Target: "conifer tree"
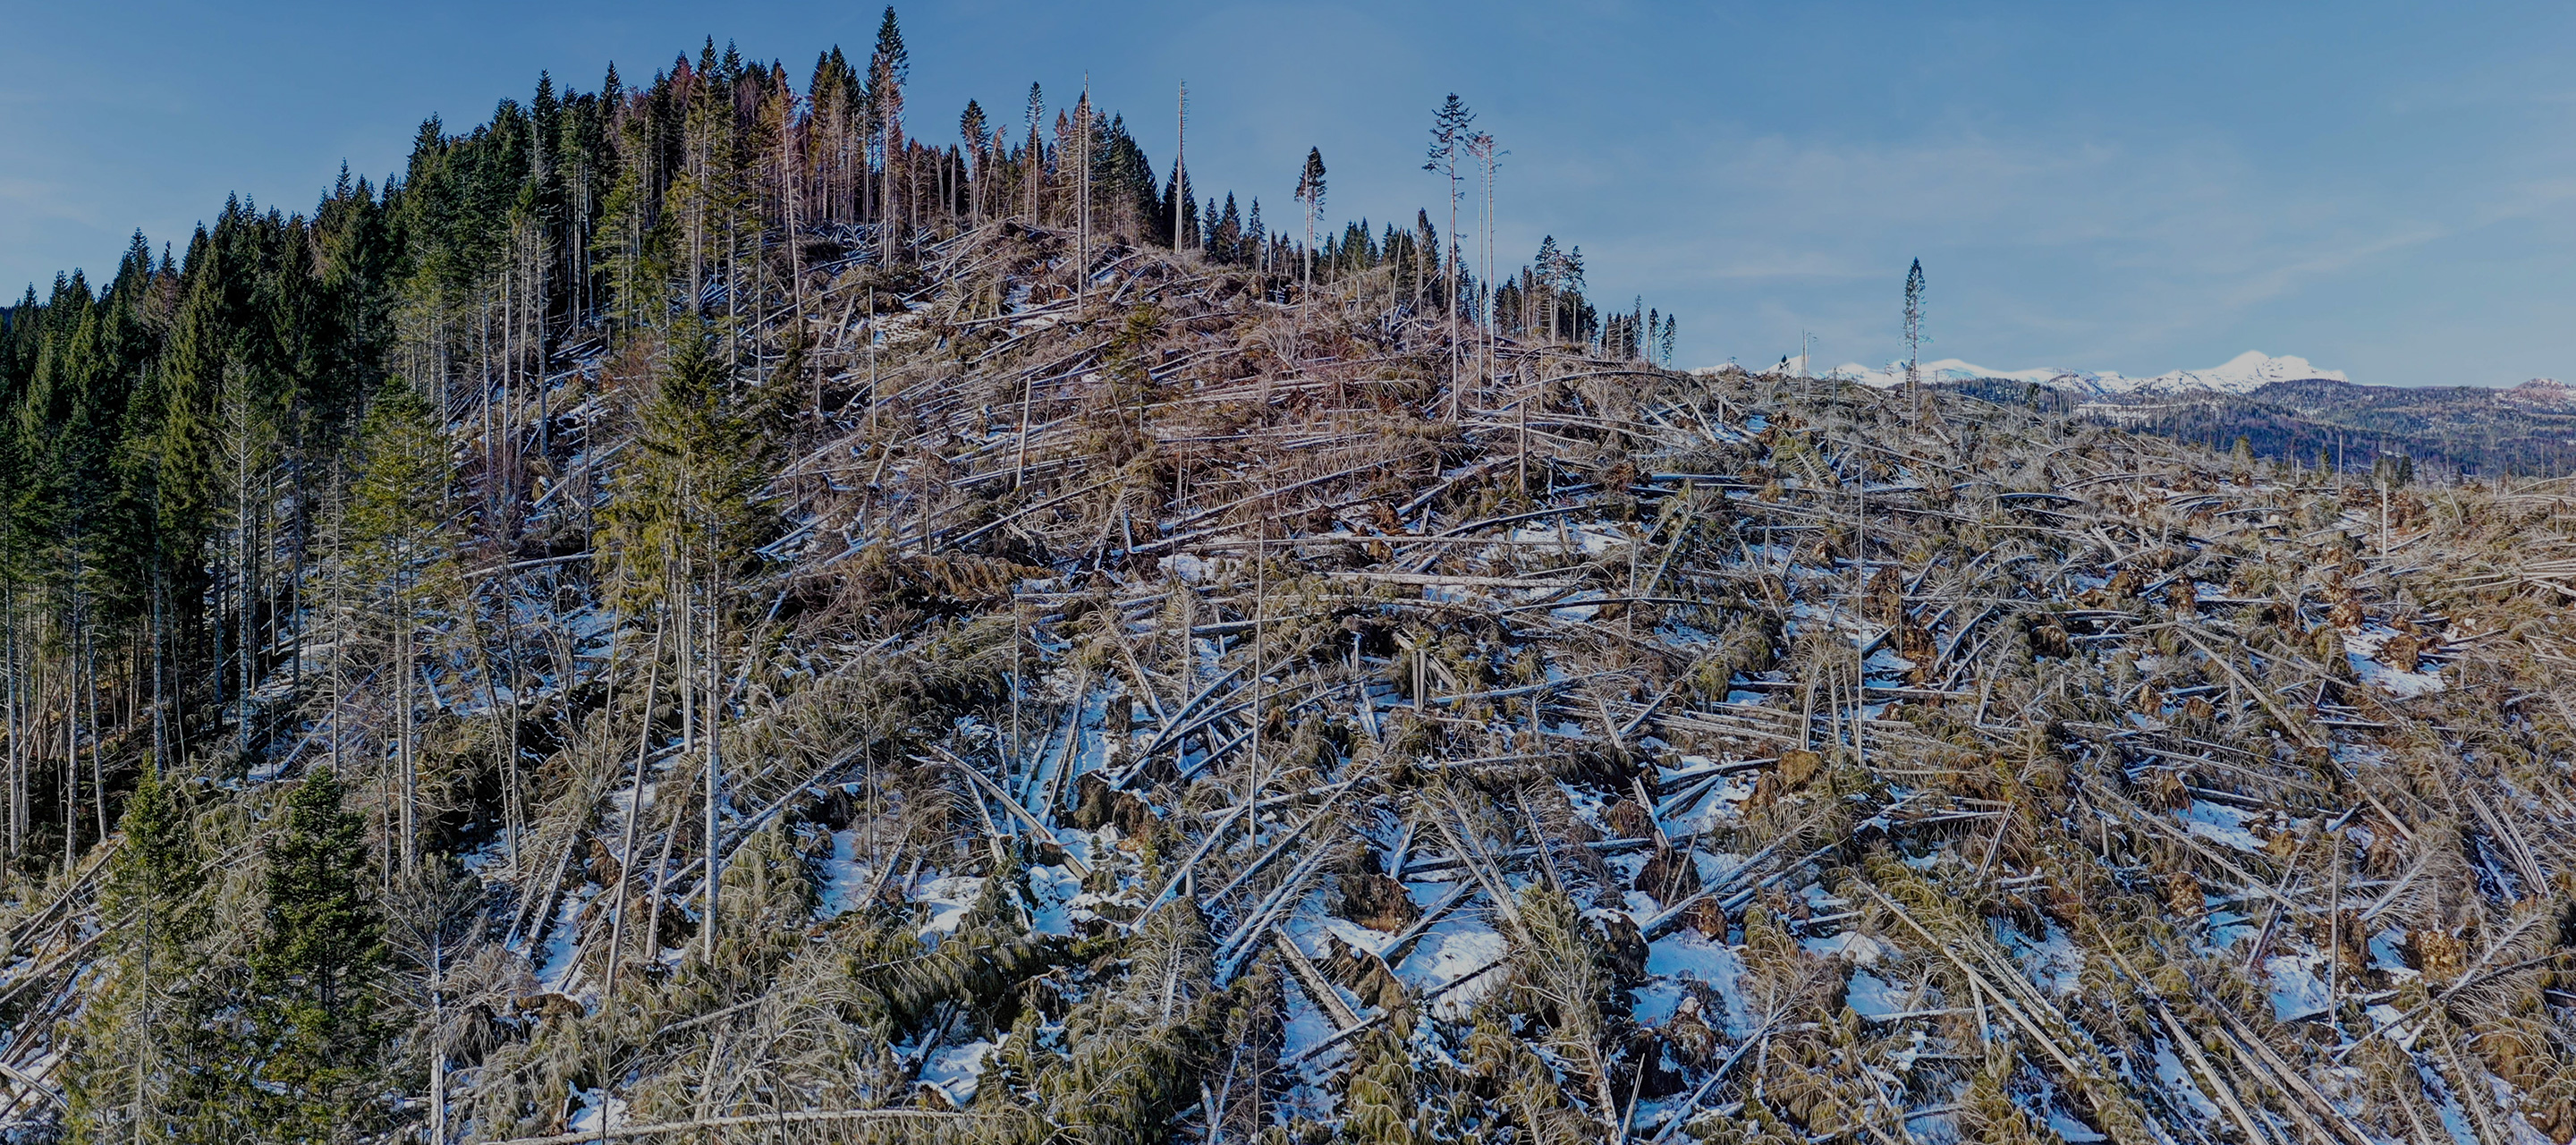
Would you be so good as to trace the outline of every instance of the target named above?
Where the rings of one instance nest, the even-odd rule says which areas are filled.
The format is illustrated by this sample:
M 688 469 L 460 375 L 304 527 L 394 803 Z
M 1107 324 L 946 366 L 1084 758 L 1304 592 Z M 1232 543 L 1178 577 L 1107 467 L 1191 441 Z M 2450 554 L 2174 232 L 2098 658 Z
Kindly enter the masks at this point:
M 450 856 L 438 855 L 418 865 L 412 874 L 392 882 L 387 905 L 389 959 L 401 967 L 402 984 L 415 990 L 415 1035 L 428 1051 L 429 1142 L 448 1141 L 447 1086 L 449 1060 L 461 1015 L 445 1002 L 445 978 L 451 967 L 470 957 L 477 942 L 484 901 L 483 885 Z
M 1267 270 L 1268 235 L 1262 218 L 1258 196 L 1251 198 L 1250 207 L 1243 226 L 1243 230 L 1247 243 L 1246 252 L 1248 260 L 1257 270 Z
M 592 251 L 610 288 L 612 331 L 623 334 L 650 325 L 666 300 L 665 271 L 660 260 L 662 228 L 655 226 L 658 198 L 651 188 L 649 168 L 654 160 L 639 121 L 634 123 L 626 158 L 606 194 L 602 209 L 604 222 L 592 239 Z
M 219 1068 L 208 1051 L 210 1008 L 221 1003 L 202 989 L 193 945 L 206 926 L 200 856 L 185 799 L 154 768 L 147 771 L 127 800 L 120 821 L 125 840 L 110 864 L 102 907 L 117 922 L 116 947 L 97 993 L 84 1010 L 66 1059 L 73 1141 L 172 1140 L 191 1119 L 196 1098 Z
M 1534 285 L 1544 292 L 1544 338 L 1551 343 L 1559 336 L 1559 311 L 1560 295 L 1565 277 L 1565 259 L 1551 234 L 1543 237 L 1542 243 L 1534 259 Z
M 618 600 L 627 607 L 656 602 L 679 618 L 684 654 L 683 694 L 696 693 L 699 728 L 694 730 L 705 759 L 706 914 L 703 920 L 706 953 L 712 956 L 719 931 L 720 857 L 717 853 L 723 795 L 720 716 L 725 697 L 723 662 L 724 608 L 731 575 L 760 527 L 752 498 L 763 482 L 763 452 L 757 426 L 730 400 L 722 368 L 712 357 L 704 334 L 683 330 L 663 368 L 657 390 L 641 411 L 640 457 L 609 507 L 609 539 L 621 567 Z
M 1044 96 L 1039 84 L 1033 81 L 1027 94 L 1025 109 L 1028 127 L 1022 162 L 1025 166 L 1028 183 L 1027 216 L 1032 225 L 1044 225 L 1041 195 L 1045 158 L 1045 145 L 1041 134 L 1044 112 Z
M 894 7 L 885 7 L 869 64 L 867 98 L 875 120 L 883 183 L 879 198 L 881 222 L 889 227 L 895 225 L 894 204 L 895 170 L 903 150 L 902 112 L 903 104 L 902 86 L 908 79 L 908 59 Z
M 1906 278 L 1903 320 L 1903 333 L 1908 353 L 1906 372 L 1906 394 L 1909 399 L 1916 398 L 1919 385 L 1919 348 L 1921 333 L 1924 276 L 1919 258 L 1913 261 Z
M 1584 263 L 1579 244 L 1567 249 L 1557 260 L 1555 288 L 1561 304 L 1572 303 L 1572 319 L 1565 334 L 1568 338 L 1579 341 L 1589 338 L 1586 316 L 1591 309 L 1581 297 L 1586 284 Z
M 1304 205 L 1305 224 L 1304 265 L 1304 289 L 1311 293 L 1313 282 L 1314 251 L 1316 240 L 1316 224 L 1323 208 L 1326 192 L 1326 169 L 1318 148 L 1311 148 L 1296 185 L 1295 198 Z
M 1088 284 L 1091 276 L 1092 178 L 1095 165 L 1093 112 L 1087 75 L 1084 87 L 1077 101 L 1072 123 L 1071 160 L 1075 166 L 1075 187 L 1077 203 L 1076 294 L 1078 302 L 1087 299 Z
M 1447 274 L 1446 314 L 1449 331 L 1451 376 L 1450 417 L 1457 418 L 1460 400 L 1457 381 L 1459 363 L 1456 331 L 1458 294 L 1456 238 L 1461 155 L 1472 139 L 1473 115 L 1453 91 L 1435 112 L 1424 170 L 1442 174 L 1447 182 L 1449 248 L 1435 253 Z
M 381 914 L 369 891 L 373 883 L 364 817 L 343 808 L 343 787 L 328 765 L 315 767 L 288 797 L 283 819 L 269 847 L 263 886 L 265 937 L 252 951 L 251 964 L 259 994 L 260 1078 L 275 1088 L 260 1117 L 267 1134 L 274 1140 L 332 1140 L 370 1106 L 362 1086 L 380 1048 L 375 985 L 386 955 Z
M 396 851 L 404 870 L 411 870 L 418 859 L 420 767 L 415 722 L 420 703 L 416 693 L 420 674 L 417 636 L 424 607 L 435 597 L 446 574 L 450 542 L 440 509 L 448 483 L 448 446 L 425 401 L 407 381 L 393 380 L 382 386 L 361 430 L 357 479 L 349 509 L 349 531 L 356 544 L 356 562 L 380 608 L 390 647 L 389 673 L 395 718 Z
M 25 524 L 29 506 L 27 453 L 15 423 L 0 417 L 0 723 L 6 723 L 5 862 L 0 864 L 0 879 L 4 879 L 28 849 L 31 821 L 30 759 L 32 734 L 23 715 L 27 702 L 21 636 L 21 585 L 27 571 Z M 31 283 L 20 302 L 0 317 L 0 409 L 15 409 L 21 395 L 26 362 L 31 361 L 40 306 Z
M 1417 1074 L 1404 1043 L 1410 1028 L 1409 1015 L 1398 1013 L 1394 1030 L 1374 1030 L 1358 1039 L 1346 1091 L 1348 1113 L 1340 1129 L 1342 1139 L 1367 1145 L 1410 1145 L 1425 1138 L 1416 1127 L 1423 1110 L 1416 1098 Z
M 1499 319 L 1496 313 L 1497 302 L 1492 295 L 1495 253 L 1494 248 L 1494 194 L 1495 174 L 1501 153 L 1492 134 L 1485 132 L 1474 132 L 1465 141 L 1465 149 L 1478 163 L 1482 181 L 1480 236 L 1481 257 L 1478 272 L 1483 280 L 1479 297 L 1485 300 L 1478 313 L 1484 332 L 1485 372 L 1492 373 L 1493 338 Z
M 960 135 L 965 147 L 965 156 L 972 164 L 969 174 L 967 199 L 970 225 L 981 225 L 982 191 L 990 176 L 989 163 L 991 141 L 985 113 L 977 101 L 970 99 L 960 117 Z

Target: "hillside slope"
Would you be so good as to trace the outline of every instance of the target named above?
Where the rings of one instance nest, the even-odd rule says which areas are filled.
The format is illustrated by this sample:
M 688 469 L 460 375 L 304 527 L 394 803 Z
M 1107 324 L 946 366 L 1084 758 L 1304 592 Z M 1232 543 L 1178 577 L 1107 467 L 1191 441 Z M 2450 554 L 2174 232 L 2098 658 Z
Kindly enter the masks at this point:
M 812 1140 L 936 1133 L 974 1139 L 1501 1139 L 1881 1137 L 2412 1140 L 2434 1123 L 2566 1139 L 2576 1123 L 2560 968 L 2568 906 L 2567 530 L 2552 489 L 2407 489 L 2390 501 L 2269 465 L 2243 473 L 2169 443 L 1944 396 L 1923 417 L 1881 391 L 1660 372 L 1507 341 L 1456 390 L 1439 328 L 1372 307 L 1366 285 L 1295 305 L 1260 296 L 1237 274 L 1144 249 L 1108 250 L 1077 301 L 1065 234 L 999 225 L 932 247 L 914 289 L 870 327 L 844 318 L 877 280 L 857 266 L 820 290 L 807 331 L 826 418 L 790 419 L 758 476 L 759 554 L 710 606 L 610 611 L 608 553 L 521 557 L 462 574 L 525 651 L 512 681 L 461 649 L 429 655 L 418 780 L 425 869 L 384 893 L 401 946 L 446 936 L 389 1001 L 391 1120 L 489 1141 L 646 1126 L 652 1136 L 779 1123 Z M 333 753 L 370 822 L 398 821 L 378 751 L 388 699 L 320 634 L 260 696 L 298 721 L 239 778 L 191 787 L 201 854 L 250 854 L 300 773 Z M 65 1035 L 130 963 L 66 972 L 118 933 L 90 863 L 19 900 L 9 926 L 10 1067 L 59 1079 Z M 610 513 L 651 436 L 652 351 L 638 346 L 554 382 L 563 476 L 526 495 L 532 535 Z M 719 675 L 721 929 L 701 933 L 705 741 L 680 721 L 693 666 L 670 630 L 693 614 Z M 523 835 L 495 838 L 490 736 L 515 736 L 534 777 Z M 209 877 L 217 914 L 256 913 L 244 865 Z
M 2576 1140 L 2576 716 L 2567 706 L 2576 539 L 2563 482 L 2383 482 L 2218 453 L 2015 401 L 1646 364 L 1656 315 L 1598 315 L 1554 276 L 1497 289 L 1490 322 L 1446 308 L 1437 235 L 1355 227 L 1310 266 L 1283 237 L 1154 229 L 1152 164 L 1118 150 L 1108 202 L 1035 132 L 1023 153 L 870 155 L 785 84 L 710 44 L 697 65 L 447 137 L 432 123 L 400 188 L 340 187 L 310 221 L 236 206 L 179 270 L 141 245 L 104 295 L 73 279 L 0 329 L 11 492 L 0 549 L 10 849 L 0 885 L 0 1131 L 15 1141 L 728 1142 L 2336 1141 Z M 597 170 L 532 162 L 528 138 L 587 140 Z

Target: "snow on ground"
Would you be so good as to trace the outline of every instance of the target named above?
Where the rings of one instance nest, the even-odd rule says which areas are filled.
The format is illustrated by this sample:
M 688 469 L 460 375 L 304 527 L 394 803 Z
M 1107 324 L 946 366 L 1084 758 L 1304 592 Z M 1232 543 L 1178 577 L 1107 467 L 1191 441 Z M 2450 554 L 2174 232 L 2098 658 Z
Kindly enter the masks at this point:
M 2204 895 L 2204 902 L 2209 909 L 2205 917 L 2207 931 L 2206 950 L 2213 953 L 2227 950 L 2240 941 L 2252 941 L 2257 932 L 2249 915 L 2230 909 L 2218 909 L 2234 902 L 2233 897 L 2221 895 Z
M 537 984 L 541 991 L 572 995 L 573 980 L 577 971 L 578 938 L 582 919 L 596 894 L 597 887 L 584 887 L 590 894 L 567 894 L 558 909 L 554 925 L 549 929 L 543 949 L 544 957 L 537 971 Z
M 1394 972 L 1416 995 L 1453 984 L 1472 974 L 1487 970 L 1509 951 L 1507 939 L 1476 915 L 1463 908 L 1430 928 Z M 1459 1016 L 1502 981 L 1504 975 L 1488 972 L 1441 995 L 1435 1007 L 1445 1016 Z M 1438 888 L 1430 893 L 1435 897 L 1449 889 L 1443 884 L 1417 884 Z M 1417 889 L 1417 902 L 1426 897 Z
M 2241 809 L 2204 801 L 2195 801 L 2183 814 L 2184 825 L 2194 835 L 2241 850 L 2258 853 L 2265 850 L 2264 843 L 2246 828 L 2245 822 L 2249 816 Z
M 1521 526 L 1509 531 L 1508 537 L 1514 544 L 1537 547 L 1543 552 L 1554 546 L 1554 551 L 1570 554 L 1578 551 L 1588 556 L 1600 556 L 1616 549 L 1624 550 L 1635 543 L 1619 523 L 1605 521 L 1585 522 L 1563 521 L 1561 526 Z
M 917 885 L 910 895 L 912 901 L 930 907 L 930 917 L 918 933 L 927 946 L 935 946 L 937 942 L 954 933 L 981 896 L 986 879 L 980 876 L 948 875 L 927 880 Z
M 2061 1139 L 2073 1145 L 2109 1140 L 2107 1136 L 2094 1130 L 2053 1107 L 2045 1111 L 2045 1123 Z
M 1280 1052 L 1283 1059 L 1298 1059 L 1333 1037 L 1338 1033 L 1333 1023 L 1300 988 L 1285 991 L 1287 1016 L 1281 1028 L 1282 1040 Z
M 1824 957 L 1844 956 L 1857 965 L 1874 965 L 1883 956 L 1883 948 L 1876 941 L 1856 931 L 1847 930 L 1828 936 L 1801 939 L 1801 946 L 1809 953 Z
M 2005 944 L 2035 984 L 2060 997 L 2071 995 L 2081 988 L 2080 976 L 2084 966 L 2084 953 L 2068 934 L 2052 920 L 2046 923 L 2042 938 L 2035 942 L 2025 937 L 2017 930 L 2005 930 Z
M 2402 932 L 2392 927 L 2379 930 L 2368 939 L 2367 945 L 2370 955 L 2371 969 L 2388 973 L 2397 978 L 2412 977 L 2419 973 L 2407 965 L 2400 948 L 2405 940 Z
M 859 906 L 876 876 L 856 857 L 858 831 L 850 829 L 834 832 L 832 852 L 821 864 L 823 876 L 814 913 L 818 919 L 831 919 Z
M 1032 929 L 1039 933 L 1062 937 L 1072 936 L 1076 913 L 1088 916 L 1089 911 L 1080 911 L 1072 905 L 1084 893 L 1079 879 L 1063 866 L 1032 865 L 1028 870 L 1027 880 L 1035 901 L 1032 905 Z
M 1686 929 L 1650 944 L 1647 971 L 1650 975 L 1699 981 L 1714 991 L 1725 1001 L 1724 1025 L 1728 1033 L 1740 1037 L 1750 1033 L 1753 1020 L 1739 986 L 1745 967 L 1734 948 Z
M 1689 995 L 1687 988 L 1679 981 L 1667 978 L 1654 978 L 1637 987 L 1632 993 L 1635 1000 L 1630 1012 L 1632 1017 L 1642 1025 L 1659 1026 L 1670 1020 L 1679 1010 L 1682 1003 Z
M 951 1103 L 962 1108 L 975 1097 L 986 1060 L 997 1047 L 995 1041 L 978 1040 L 957 1045 L 944 1046 L 931 1053 L 924 1061 L 919 1074 L 919 1083 L 941 1091 Z
M 2402 672 L 2377 658 L 2387 641 L 2398 635 L 2395 629 L 2374 625 L 2347 636 L 2344 641 L 2348 661 L 2356 677 L 2366 684 L 2398 698 L 2411 698 L 2441 691 L 2445 686 L 2438 669 L 2419 660 L 2418 671 Z
M 2324 1013 L 2328 1007 L 2328 993 L 2322 975 L 2327 956 L 2323 954 L 2273 956 L 2265 960 L 2264 966 L 2271 982 L 2270 996 L 2276 1020 L 2286 1022 Z
M 569 1095 L 577 1107 L 566 1123 L 567 1131 L 574 1134 L 585 1134 L 617 1129 L 630 1123 L 625 1100 L 608 1095 L 603 1105 L 603 1090 L 573 1087 Z
M 2221 1116 L 2221 1111 L 2200 1089 L 2179 1058 L 2169 1046 L 2157 1045 L 2154 1057 L 2156 1077 L 2167 1093 L 2181 1096 L 2189 1107 L 2203 1119 L 2214 1120 Z
M 1860 970 L 1853 973 L 1847 986 L 1845 1001 L 1855 1012 L 1865 1017 L 1883 1017 L 1890 1014 L 1906 1012 L 1908 1007 L 1901 992 L 1905 988 L 1888 982 L 1865 970 Z

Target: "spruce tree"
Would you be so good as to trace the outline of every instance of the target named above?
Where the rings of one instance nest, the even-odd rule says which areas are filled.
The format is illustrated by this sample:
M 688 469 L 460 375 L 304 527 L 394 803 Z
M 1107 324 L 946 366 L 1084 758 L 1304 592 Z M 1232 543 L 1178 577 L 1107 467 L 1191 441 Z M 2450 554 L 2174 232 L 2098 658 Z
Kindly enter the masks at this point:
M 1026 113 L 1028 128 L 1023 159 L 1028 181 L 1027 218 L 1032 225 L 1043 225 L 1041 194 L 1046 158 L 1042 130 L 1045 101 L 1040 84 L 1032 81 L 1026 99 Z
M 148 770 L 128 799 L 120 819 L 125 840 L 110 863 L 102 905 L 106 917 L 119 923 L 96 995 L 84 1009 L 66 1057 L 66 1096 L 71 1105 L 69 1126 L 73 1142 L 172 1139 L 189 1120 L 206 1077 L 220 1072 L 208 1038 L 210 1010 L 221 1003 L 201 989 L 194 943 L 205 928 L 199 853 L 186 801 L 155 769 Z
M 1906 394 L 1909 399 L 1916 397 L 1919 386 L 1919 347 L 1921 338 L 1922 308 L 1925 280 L 1919 258 L 1913 261 L 1905 282 L 1903 321 L 1903 333 L 1908 353 L 1906 372 Z
M 908 78 L 908 53 L 904 46 L 894 8 L 890 5 L 885 8 L 869 65 L 867 95 L 879 141 L 883 183 L 880 198 L 880 221 L 891 228 L 897 221 L 894 211 L 896 170 L 903 148 L 902 112 L 903 108 L 902 86 Z
M 250 954 L 257 998 L 259 1076 L 274 1099 L 264 1103 L 260 1119 L 269 1140 L 334 1140 L 368 1103 L 362 1087 L 380 1052 L 375 986 L 386 957 L 383 921 L 370 891 L 374 884 L 364 817 L 344 808 L 342 783 L 328 766 L 318 766 L 289 794 L 283 819 L 268 847 L 263 889 L 266 935 Z
M 719 932 L 720 856 L 715 853 L 723 798 L 719 716 L 726 692 L 722 672 L 725 605 L 732 576 L 761 527 L 753 497 L 764 480 L 762 439 L 755 422 L 729 398 L 727 381 L 703 334 L 684 331 L 664 366 L 657 392 L 641 411 L 640 456 L 609 504 L 607 546 L 616 553 L 620 572 L 616 595 L 627 607 L 658 603 L 680 619 L 684 665 L 695 665 L 683 678 L 683 693 L 696 692 L 702 726 L 697 743 L 705 753 L 705 841 L 708 845 L 704 937 L 710 955 Z
M 985 112 L 977 101 L 970 99 L 960 117 L 960 135 L 964 145 L 964 157 L 972 163 L 968 187 L 968 214 L 970 225 L 981 225 L 982 189 L 989 177 L 990 139 Z
M 407 870 L 418 858 L 419 755 L 414 727 L 419 656 L 416 639 L 423 609 L 437 594 L 445 578 L 451 542 L 441 509 L 448 479 L 448 446 L 427 404 L 408 382 L 397 379 L 384 384 L 361 429 L 357 479 L 348 512 L 358 571 L 377 603 L 391 653 L 390 674 L 395 711 L 396 852 Z
M 1296 186 L 1295 197 L 1305 207 L 1304 289 L 1312 290 L 1316 237 L 1316 225 L 1323 208 L 1327 187 L 1325 166 L 1320 154 L 1320 147 L 1310 149 Z
M 1540 323 L 1546 339 L 1552 342 L 1556 335 L 1557 296 L 1556 289 L 1562 255 L 1552 235 L 1545 235 L 1533 261 L 1533 268 L 1530 275 L 1534 293 L 1539 293 L 1544 300 L 1543 306 L 1532 317 Z
M 1456 240 L 1460 176 L 1459 158 L 1473 137 L 1473 115 L 1453 91 L 1435 112 L 1424 170 L 1442 174 L 1447 182 L 1450 247 L 1444 251 L 1435 248 L 1434 254 L 1447 272 L 1444 314 L 1451 334 L 1449 341 L 1451 377 L 1450 415 L 1454 420 L 1459 414 L 1458 370 L 1459 362 L 1456 332 L 1458 292 Z

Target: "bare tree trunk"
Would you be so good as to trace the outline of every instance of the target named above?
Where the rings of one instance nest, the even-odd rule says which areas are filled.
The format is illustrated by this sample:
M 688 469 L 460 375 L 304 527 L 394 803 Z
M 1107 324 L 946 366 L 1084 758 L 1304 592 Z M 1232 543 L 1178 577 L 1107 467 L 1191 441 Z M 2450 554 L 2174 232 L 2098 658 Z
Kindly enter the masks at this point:
M 1450 383 L 1449 417 L 1454 422 L 1461 416 L 1460 358 L 1458 342 L 1458 290 L 1457 267 L 1459 248 L 1457 238 L 1458 198 L 1454 149 L 1445 165 L 1448 179 L 1449 230 L 1446 235 L 1447 305 L 1448 346 L 1451 370 Z
M 77 705 L 72 692 L 72 681 L 64 679 L 59 694 L 62 702 L 63 790 L 62 814 L 65 834 L 64 847 L 64 872 L 67 877 L 75 867 L 77 859 L 77 812 L 78 806 L 77 721 L 72 714 Z
M 417 801 L 418 773 L 415 729 L 416 701 L 414 696 L 417 668 L 414 651 L 415 638 L 407 593 L 398 592 L 394 604 L 399 680 L 396 687 L 397 707 L 397 764 L 403 787 L 401 818 L 402 843 L 400 848 L 403 869 L 407 875 L 415 869 L 417 852 Z
M 109 831 L 104 801 L 103 764 L 101 757 L 102 744 L 98 723 L 97 677 L 94 628 L 85 623 L 82 632 L 84 691 L 89 739 L 93 802 L 98 838 L 105 840 Z
M 1077 105 L 1077 185 L 1079 195 L 1076 300 L 1079 309 L 1087 297 L 1087 285 L 1090 269 L 1089 244 L 1091 213 L 1090 178 L 1090 106 L 1088 100 L 1088 81 L 1086 77 L 1083 93 Z
M 446 1102 L 447 1064 L 439 983 L 443 973 L 443 933 L 433 932 L 431 939 L 430 994 L 431 1010 L 430 1145 L 446 1145 L 448 1131 Z
M 151 663 L 153 759 L 156 767 L 167 769 L 170 759 L 170 749 L 166 719 L 166 688 L 163 672 L 163 650 L 166 637 L 165 585 L 161 562 L 156 555 L 151 587 L 151 618 L 149 635 Z M 0 719 L 12 718 L 14 712 L 0 712 Z
M 710 576 L 706 641 L 706 793 L 705 816 L 706 876 L 706 909 L 703 929 L 706 959 L 712 964 L 718 944 L 722 857 L 719 847 L 722 765 L 720 746 L 720 709 L 723 702 L 720 593 L 721 573 Z
M 603 1006 L 613 1000 L 622 951 L 626 909 L 631 885 L 638 831 L 643 812 L 642 800 L 662 651 L 663 625 L 657 621 L 650 652 L 648 679 L 643 694 L 635 766 L 622 847 L 618 857 L 619 876 L 612 900 L 613 911 L 602 993 Z
M 5 627 L 5 633 L 0 633 L 0 674 L 5 674 L 5 708 L 0 708 L 0 723 L 5 723 L 7 762 L 7 857 L 13 861 L 21 855 L 28 826 L 27 778 L 24 763 L 25 704 L 22 694 L 18 650 L 18 625 L 15 582 L 0 582 L 0 627 Z M 0 864 L 0 878 L 4 878 L 9 864 Z

